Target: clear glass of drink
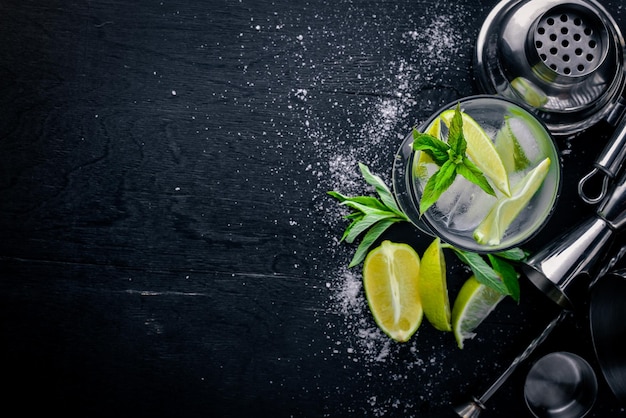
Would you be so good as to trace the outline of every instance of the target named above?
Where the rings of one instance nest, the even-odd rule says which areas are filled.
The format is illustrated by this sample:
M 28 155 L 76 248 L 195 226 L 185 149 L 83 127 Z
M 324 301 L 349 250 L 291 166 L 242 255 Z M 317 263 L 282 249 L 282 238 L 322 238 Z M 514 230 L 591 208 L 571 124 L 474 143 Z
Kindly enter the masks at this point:
M 393 185 L 394 193 L 400 207 L 411 221 L 421 230 L 461 249 L 483 253 L 496 252 L 519 246 L 534 237 L 546 223 L 553 211 L 560 191 L 561 181 L 561 170 L 559 153 L 552 137 L 543 123 L 523 108 L 507 99 L 496 96 L 481 95 L 468 97 L 449 104 L 434 114 L 418 128 L 418 132 L 425 132 L 442 113 L 459 105 L 461 110 L 475 120 L 491 140 L 503 161 L 512 160 L 513 147 L 501 147 L 498 142 L 506 129 L 509 138 L 514 136 L 517 150 L 528 164 L 507 171 L 508 179 L 512 190 L 516 190 L 516 184 L 521 183 L 525 176 L 544 159 L 550 158 L 550 165 L 539 188 L 528 202 L 524 203 L 497 243 L 479 243 L 474 233 L 490 212 L 505 196 L 497 188 L 495 197 L 484 192 L 477 186 L 458 174 L 452 184 L 424 214 L 419 213 L 419 203 L 427 180 L 438 167 L 434 164 L 424 166 L 420 151 L 413 150 L 413 132 L 406 136 L 395 158 L 393 172 Z M 441 123 L 441 138 L 444 142 L 448 127 Z

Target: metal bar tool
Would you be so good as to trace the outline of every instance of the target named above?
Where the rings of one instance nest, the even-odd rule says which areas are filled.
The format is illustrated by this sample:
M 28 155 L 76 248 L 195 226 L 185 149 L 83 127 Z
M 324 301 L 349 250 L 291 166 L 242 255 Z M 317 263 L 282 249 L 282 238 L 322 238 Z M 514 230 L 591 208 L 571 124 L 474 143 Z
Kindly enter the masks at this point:
M 593 278 L 597 273 L 601 261 L 605 259 L 617 233 L 623 231 L 626 224 L 626 174 L 624 172 L 598 207 L 595 214 L 564 234 L 558 237 L 543 249 L 531 257 L 521 268 L 530 281 L 556 303 L 567 309 L 573 308 L 586 294 Z
M 523 363 L 542 342 L 547 338 L 557 325 L 565 319 L 570 313 L 564 310 L 546 326 L 539 336 L 535 338 L 521 354 L 516 357 L 508 367 L 492 385 L 478 398 L 474 397 L 470 402 L 458 406 L 454 409 L 458 416 L 464 418 L 475 418 L 479 416 L 482 411 L 486 409 L 485 404 L 491 397 L 504 383 L 513 373 L 521 363 Z

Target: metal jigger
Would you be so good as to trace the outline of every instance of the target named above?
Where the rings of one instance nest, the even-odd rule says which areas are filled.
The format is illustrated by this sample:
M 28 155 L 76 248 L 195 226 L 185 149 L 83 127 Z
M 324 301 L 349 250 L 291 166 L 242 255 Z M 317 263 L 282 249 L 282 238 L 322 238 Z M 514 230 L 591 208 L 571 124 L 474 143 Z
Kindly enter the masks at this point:
M 596 214 L 561 236 L 557 238 L 542 250 L 535 254 L 522 266 L 522 270 L 531 282 L 559 305 L 566 309 L 571 309 L 575 306 L 582 296 L 586 294 L 600 262 L 605 258 L 616 234 L 624 229 L 626 222 L 626 174 L 625 172 L 599 205 Z

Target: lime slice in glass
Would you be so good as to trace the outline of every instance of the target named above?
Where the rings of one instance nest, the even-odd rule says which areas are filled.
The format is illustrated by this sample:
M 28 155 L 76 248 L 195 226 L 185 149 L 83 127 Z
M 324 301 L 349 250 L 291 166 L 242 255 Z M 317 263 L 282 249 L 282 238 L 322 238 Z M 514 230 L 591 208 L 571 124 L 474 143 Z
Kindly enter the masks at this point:
M 510 188 L 508 175 L 501 158 L 495 147 L 494 143 L 484 130 L 472 117 L 462 111 L 463 133 L 467 143 L 467 148 L 466 152 L 469 157 L 474 163 L 493 183 L 501 192 L 510 197 Z M 449 127 L 455 112 L 454 108 L 443 112 L 440 116 L 441 120 Z
M 492 208 L 482 222 L 478 225 L 473 234 L 474 238 L 479 244 L 488 245 L 498 245 L 501 241 L 507 229 L 523 209 L 527 207 L 531 199 L 540 188 L 547 175 L 551 162 L 549 157 L 547 157 L 530 171 L 514 186 L 511 196 L 500 198 Z

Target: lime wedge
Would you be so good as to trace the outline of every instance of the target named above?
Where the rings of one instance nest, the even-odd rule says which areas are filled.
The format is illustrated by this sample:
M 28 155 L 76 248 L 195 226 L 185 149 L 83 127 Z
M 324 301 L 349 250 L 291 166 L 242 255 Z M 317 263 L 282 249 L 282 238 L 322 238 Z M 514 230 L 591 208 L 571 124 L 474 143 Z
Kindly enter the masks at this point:
M 513 131 L 510 122 L 510 118 L 507 117 L 503 126 L 496 135 L 495 144 L 496 149 L 501 158 L 506 170 L 509 174 L 524 170 L 529 167 L 531 163 Z
M 473 338 L 476 335 L 474 331 L 493 310 L 504 297 L 501 293 L 477 281 L 475 277 L 471 276 L 462 286 L 455 300 L 452 310 L 452 326 L 455 338 L 459 348 L 463 349 L 465 340 Z
M 549 157 L 547 157 L 530 171 L 514 186 L 511 196 L 500 198 L 492 208 L 487 215 L 474 231 L 473 237 L 479 244 L 486 245 L 498 245 L 501 241 L 504 234 L 513 221 L 528 204 L 531 199 L 540 188 L 547 175 L 551 161 Z
M 424 133 L 432 136 L 440 140 L 441 132 L 441 120 L 438 116 L 427 128 Z M 417 164 L 434 163 L 432 159 L 428 154 L 424 152 L 420 152 L 420 156 Z
M 493 183 L 505 195 L 510 196 L 510 188 L 508 175 L 501 158 L 496 149 L 493 142 L 480 125 L 470 116 L 462 111 L 463 133 L 467 143 L 467 154 L 474 163 Z M 440 116 L 441 120 L 449 127 L 455 112 L 454 109 L 443 111 Z
M 437 329 L 443 331 L 451 331 L 450 319 L 451 315 L 446 279 L 446 265 L 440 239 L 436 238 L 429 246 L 423 254 L 421 262 L 419 281 L 419 292 L 425 316 L 432 325 Z
M 370 252 L 365 259 L 363 269 L 363 280 L 367 300 L 375 321 L 382 331 L 396 341 L 405 342 L 416 332 L 422 321 L 423 311 L 418 291 L 418 284 L 420 268 L 420 258 L 410 245 L 383 241 L 381 245 Z
M 427 153 L 422 151 L 418 151 L 419 155 L 417 162 L 415 166 L 415 174 L 418 178 L 425 179 L 429 176 L 427 171 L 426 164 L 435 164 L 431 157 Z M 424 133 L 425 133 L 434 137 L 440 139 L 441 131 L 441 120 L 438 116 L 427 128 Z

